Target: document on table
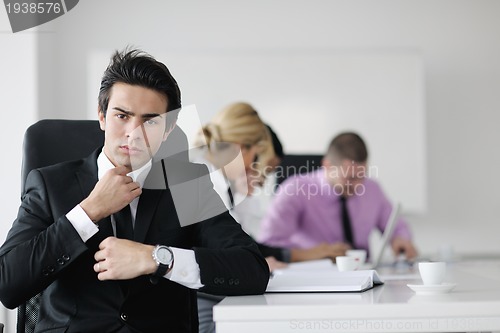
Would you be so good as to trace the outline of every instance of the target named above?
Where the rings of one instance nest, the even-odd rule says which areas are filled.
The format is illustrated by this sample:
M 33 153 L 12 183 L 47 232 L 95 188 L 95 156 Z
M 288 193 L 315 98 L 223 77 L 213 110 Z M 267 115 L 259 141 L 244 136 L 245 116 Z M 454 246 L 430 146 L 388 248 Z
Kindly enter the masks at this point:
M 320 260 L 306 263 L 292 264 L 287 268 L 276 270 L 269 282 L 266 292 L 359 292 L 367 290 L 378 284 L 382 284 L 383 282 L 375 270 L 361 270 L 355 271 L 339 272 L 334 264 L 329 261 Z

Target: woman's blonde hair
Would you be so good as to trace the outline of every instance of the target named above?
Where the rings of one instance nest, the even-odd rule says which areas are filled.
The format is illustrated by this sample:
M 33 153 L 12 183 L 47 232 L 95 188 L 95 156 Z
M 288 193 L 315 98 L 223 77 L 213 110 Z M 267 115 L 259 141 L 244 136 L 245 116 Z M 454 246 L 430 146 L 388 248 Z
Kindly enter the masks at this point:
M 240 144 L 247 149 L 255 145 L 258 147 L 258 157 L 253 167 L 257 171 L 262 171 L 261 175 L 267 174 L 269 162 L 275 155 L 272 145 L 272 140 L 266 125 L 262 121 L 257 112 L 250 104 L 242 102 L 238 102 L 227 106 L 214 116 L 210 122 L 202 127 L 203 138 L 200 133 L 197 141 L 202 142 L 206 141 L 209 151 L 213 153 L 217 148 L 217 144 L 232 143 Z

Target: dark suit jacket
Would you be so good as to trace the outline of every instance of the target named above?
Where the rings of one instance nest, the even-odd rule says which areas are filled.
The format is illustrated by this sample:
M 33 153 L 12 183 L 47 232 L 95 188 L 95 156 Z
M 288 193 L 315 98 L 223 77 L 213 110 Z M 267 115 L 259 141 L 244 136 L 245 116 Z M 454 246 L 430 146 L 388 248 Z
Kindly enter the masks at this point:
M 87 197 L 97 182 L 97 163 L 98 150 L 86 159 L 61 164 L 32 171 L 28 177 L 18 216 L 0 250 L 0 300 L 9 308 L 13 308 L 42 291 L 41 312 L 35 332 L 113 332 L 122 330 L 133 332 L 198 332 L 196 292 L 162 277 L 155 285 L 147 275 L 125 281 L 99 281 L 93 267 L 95 261 L 93 257 L 101 241 L 110 234 L 111 228 L 101 227 L 98 233 L 84 243 L 65 216 L 71 209 Z M 173 161 L 165 166 L 168 177 L 168 189 L 144 189 L 139 202 L 135 226 L 135 240 L 147 244 L 160 244 L 194 250 L 200 269 L 201 281 L 204 285 L 201 291 L 219 295 L 259 294 L 264 292 L 269 278 L 268 267 L 256 245 L 227 212 L 217 211 L 222 203 L 214 191 L 205 167 L 185 162 Z M 194 220 L 216 215 L 201 222 L 181 227 L 173 202 L 171 187 L 175 183 L 187 183 L 186 193 L 192 192 L 186 207 L 191 207 L 188 216 Z M 163 166 L 155 162 L 151 174 L 162 172 Z M 109 217 L 99 222 L 102 227 L 110 224 Z M 180 175 L 175 176 L 176 170 L 184 170 Z M 213 193 L 209 196 L 199 193 Z

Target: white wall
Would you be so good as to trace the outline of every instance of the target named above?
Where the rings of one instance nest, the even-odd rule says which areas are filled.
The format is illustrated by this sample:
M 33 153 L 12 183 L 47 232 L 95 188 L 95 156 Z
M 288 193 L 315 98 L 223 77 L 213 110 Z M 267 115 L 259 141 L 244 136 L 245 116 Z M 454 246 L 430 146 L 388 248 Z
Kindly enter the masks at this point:
M 89 113 L 89 97 L 98 93 L 88 91 L 87 73 L 89 57 L 94 52 L 110 52 L 127 44 L 138 46 L 154 55 L 163 55 L 173 52 L 226 54 L 232 52 L 260 54 L 290 51 L 312 53 L 328 51 L 404 51 L 417 52 L 423 56 L 425 72 L 428 213 L 409 217 L 419 247 L 423 253 L 434 252 L 441 242 L 447 242 L 463 253 L 500 252 L 500 242 L 496 239 L 500 231 L 497 214 L 499 179 L 496 175 L 500 167 L 500 155 L 496 146 L 500 139 L 500 44 L 497 39 L 500 32 L 500 0 L 307 0 L 241 1 L 217 0 L 211 1 L 87 0 L 79 2 L 72 11 L 40 28 L 41 32 L 10 35 L 5 13 L 1 12 L 1 94 L 2 112 L 12 123 L 6 129 L 12 163 L 7 175 L 18 171 L 20 140 L 27 119 L 35 114 L 42 118 L 85 118 Z M 6 199 L 2 198 L 2 222 L 0 239 L 4 239 L 6 230 L 16 213 L 19 186 L 17 174 L 5 184 Z M 37 66 L 22 67 L 26 58 L 30 61 L 38 59 Z M 38 82 L 38 97 L 30 86 Z M 36 113 L 30 113 L 37 98 Z M 23 72 L 27 79 L 18 78 Z
M 500 105 L 500 46 L 498 42 L 500 2 L 492 0 L 364 0 L 322 0 L 310 1 L 288 0 L 236 2 L 226 0 L 212 1 L 140 1 L 88 1 L 83 2 L 63 17 L 42 27 L 49 32 L 39 36 L 40 63 L 54 66 L 50 73 L 40 73 L 41 95 L 40 113 L 42 117 L 81 118 L 88 114 L 89 97 L 93 93 L 87 91 L 86 75 L 88 59 L 93 52 L 110 52 L 127 44 L 138 46 L 153 54 L 214 52 L 223 55 L 233 52 L 259 54 L 288 51 L 309 53 L 331 51 L 407 51 L 420 53 L 423 58 L 425 71 L 428 213 L 409 217 L 421 251 L 427 253 L 436 249 L 442 235 L 448 235 L 446 241 L 462 252 L 500 252 L 500 245 L 495 236 L 500 230 L 495 207 L 498 201 L 496 190 L 500 184 L 495 175 L 500 166 L 500 155 L 496 153 L 494 143 L 499 142 Z M 208 121 L 210 114 L 202 114 L 203 120 Z M 271 110 L 261 110 L 264 118 Z

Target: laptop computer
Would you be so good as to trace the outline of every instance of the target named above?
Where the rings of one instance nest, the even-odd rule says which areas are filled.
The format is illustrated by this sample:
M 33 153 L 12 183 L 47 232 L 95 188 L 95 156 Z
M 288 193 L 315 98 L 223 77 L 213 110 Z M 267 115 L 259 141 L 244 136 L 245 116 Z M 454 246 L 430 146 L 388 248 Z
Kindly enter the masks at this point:
M 394 204 L 394 205 L 383 233 L 380 242 L 379 246 L 375 249 L 374 253 L 370 253 L 370 262 L 366 263 L 362 265 L 361 269 L 376 269 L 381 265 L 385 249 L 390 242 L 393 235 L 398 218 L 400 212 L 401 206 L 399 202 Z

